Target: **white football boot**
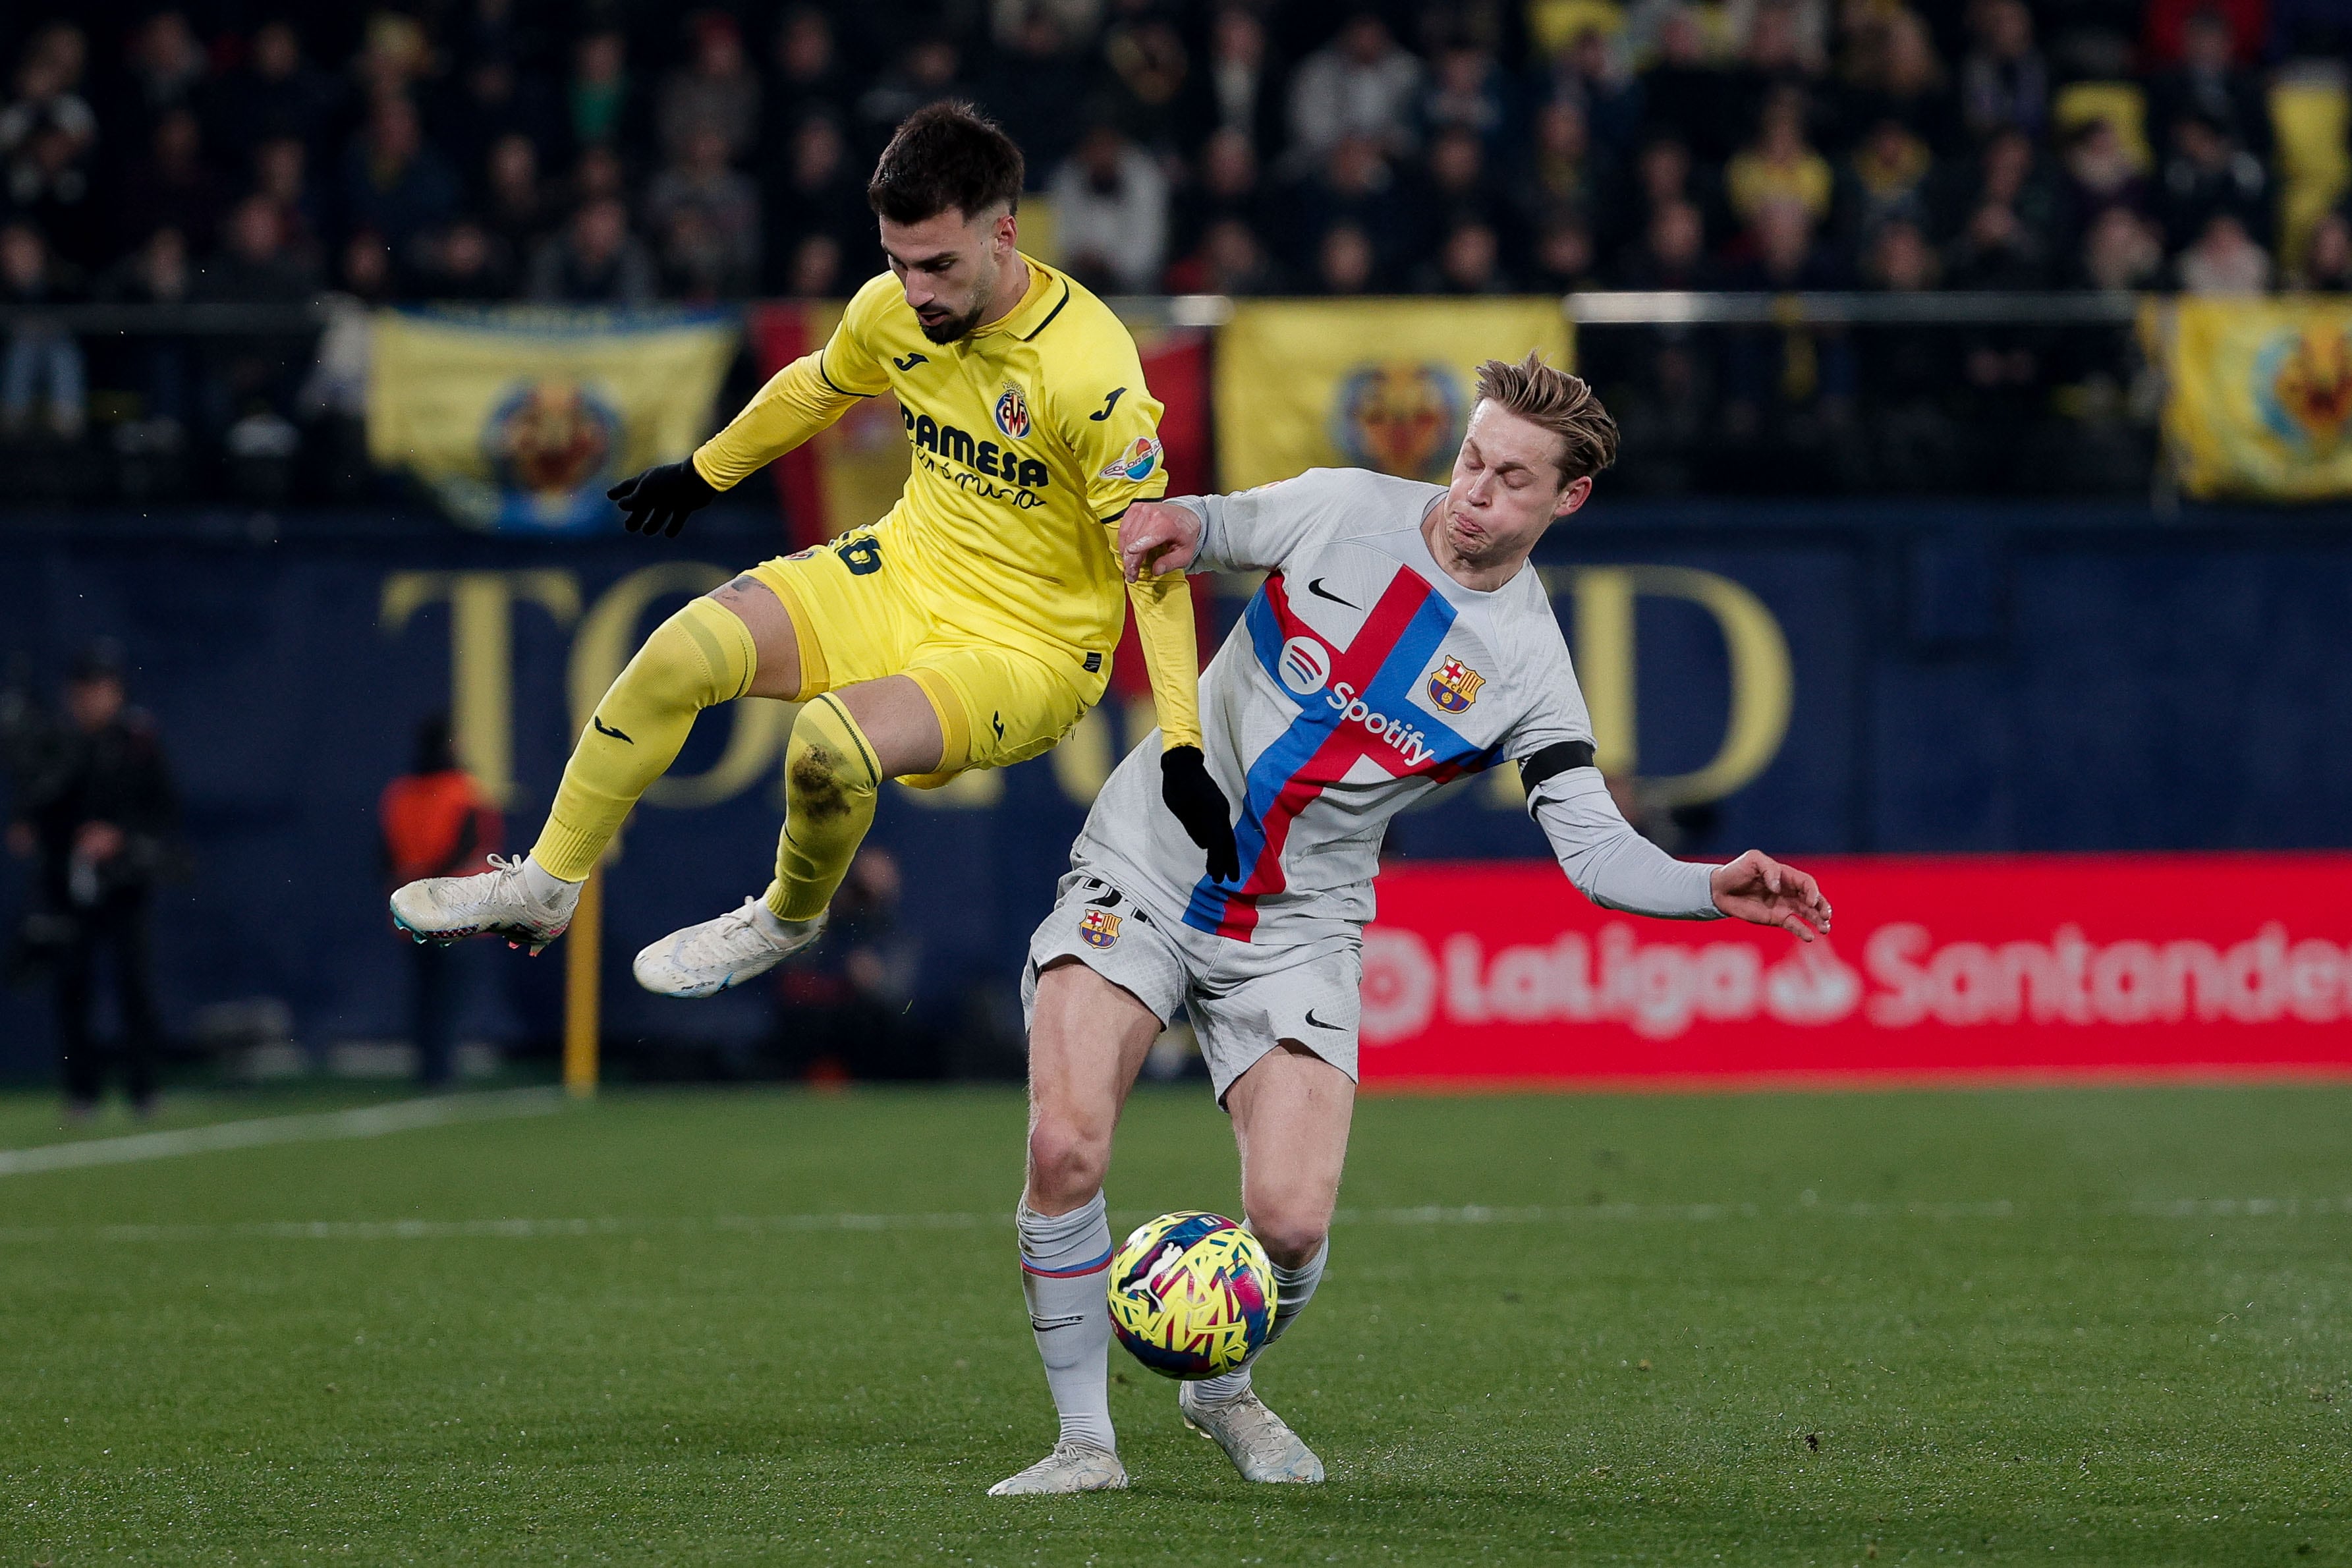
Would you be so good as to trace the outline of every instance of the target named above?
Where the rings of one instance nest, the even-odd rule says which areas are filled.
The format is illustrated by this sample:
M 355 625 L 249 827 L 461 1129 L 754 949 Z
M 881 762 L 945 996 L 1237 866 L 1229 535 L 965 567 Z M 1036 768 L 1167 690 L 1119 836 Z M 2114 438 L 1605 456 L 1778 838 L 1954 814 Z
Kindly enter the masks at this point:
M 1212 1403 L 1198 1401 L 1193 1384 L 1183 1384 L 1179 1390 L 1180 1409 L 1188 1426 L 1222 1447 L 1245 1481 L 1277 1483 L 1321 1483 L 1325 1479 L 1324 1465 L 1290 1427 L 1262 1403 L 1253 1390 L 1229 1401 Z
M 421 942 L 447 943 L 476 935 L 501 936 L 512 946 L 526 947 L 534 956 L 565 932 L 578 902 L 580 884 L 558 883 L 558 890 L 544 902 L 532 896 L 524 875 L 525 858 L 489 856 L 489 871 L 465 876 L 424 879 L 404 885 L 390 896 L 390 911 L 396 927 Z
M 1080 1441 L 1061 1440 L 1045 1458 L 990 1488 L 988 1495 L 993 1497 L 1064 1494 L 1128 1488 L 1128 1475 L 1116 1454 Z
M 681 998 L 709 997 L 760 975 L 783 959 L 813 944 L 823 932 L 824 915 L 804 921 L 785 921 L 786 934 L 780 939 L 770 935 L 760 917 L 765 911 L 759 898 L 747 898 L 742 907 L 714 919 L 674 932 L 644 948 L 634 960 L 634 973 L 639 984 L 650 993 Z

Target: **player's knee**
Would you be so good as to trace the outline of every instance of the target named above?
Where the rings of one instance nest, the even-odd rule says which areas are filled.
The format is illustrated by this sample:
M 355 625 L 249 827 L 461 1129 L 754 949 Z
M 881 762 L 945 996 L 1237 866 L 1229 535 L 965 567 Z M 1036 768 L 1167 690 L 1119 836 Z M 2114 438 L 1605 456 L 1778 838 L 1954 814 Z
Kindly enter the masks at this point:
M 1099 1188 L 1108 1163 L 1110 1138 L 1066 1119 L 1047 1114 L 1039 1116 L 1031 1129 L 1029 1140 L 1029 1183 L 1033 1205 L 1049 1202 L 1056 1210 L 1087 1201 Z
M 821 700 L 803 707 L 788 741 L 785 768 L 790 807 L 804 820 L 818 821 L 838 817 L 851 811 L 856 795 L 872 793 L 877 781 L 862 751 L 862 738 L 855 730 L 845 710 L 830 700 Z
M 1328 1234 L 1328 1215 L 1278 1203 L 1249 1206 L 1249 1227 L 1276 1266 L 1291 1269 L 1306 1267 L 1323 1245 Z
M 625 669 L 616 686 L 625 686 L 633 698 L 661 709 L 691 711 L 735 699 L 749 686 L 753 657 L 740 622 L 706 600 L 694 600 L 665 620 L 645 642 Z

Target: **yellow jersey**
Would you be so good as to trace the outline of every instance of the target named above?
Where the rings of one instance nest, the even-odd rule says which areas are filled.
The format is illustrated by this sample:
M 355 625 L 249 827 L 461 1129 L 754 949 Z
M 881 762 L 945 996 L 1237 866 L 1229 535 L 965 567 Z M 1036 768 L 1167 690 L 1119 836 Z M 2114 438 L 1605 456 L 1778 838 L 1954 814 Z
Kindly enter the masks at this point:
M 1169 482 L 1156 427 L 1162 407 L 1145 385 L 1134 341 L 1106 305 L 1075 279 L 1024 256 L 1031 279 L 1020 303 L 1004 316 L 949 344 L 928 340 L 894 275 L 882 274 L 859 289 L 824 347 L 783 368 L 722 431 L 694 453 L 696 468 L 712 486 L 726 489 L 839 417 L 858 398 L 891 392 L 901 407 L 913 468 L 903 494 L 879 526 L 916 596 L 941 626 L 986 643 L 1109 660 L 1123 628 L 1125 598 L 1132 596 L 1166 745 L 1199 744 L 1196 641 L 1190 596 L 1181 574 L 1126 585 L 1116 552 L 1117 521 L 1132 502 L 1162 497 Z

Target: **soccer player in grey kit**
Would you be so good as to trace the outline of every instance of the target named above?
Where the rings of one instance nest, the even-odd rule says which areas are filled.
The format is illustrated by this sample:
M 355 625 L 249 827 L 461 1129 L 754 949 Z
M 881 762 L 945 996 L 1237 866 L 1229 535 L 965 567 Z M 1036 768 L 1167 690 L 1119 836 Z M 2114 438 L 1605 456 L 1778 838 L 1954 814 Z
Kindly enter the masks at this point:
M 1322 469 L 1239 494 L 1132 506 L 1121 524 L 1126 569 L 1265 571 L 1267 578 L 1200 682 L 1208 768 L 1236 809 L 1240 880 L 1220 882 L 1160 797 L 1157 736 L 1147 737 L 1113 773 L 1091 810 L 1053 910 L 1033 937 L 1026 973 L 1032 1114 L 1019 1231 L 1025 1295 L 1062 1429 L 1049 1456 L 992 1489 L 999 1496 L 1125 1487 L 1108 1414 L 1107 1271 L 1113 1251 L 1101 1187 L 1119 1110 L 1150 1047 L 1180 1004 L 1187 1008 L 1240 1150 L 1244 1214 L 1276 1274 L 1276 1338 L 1311 1300 L 1324 1268 L 1357 1079 L 1361 933 L 1388 819 L 1450 780 L 1507 761 L 1517 763 L 1530 809 L 1575 887 L 1602 907 L 1667 919 L 1738 918 L 1812 940 L 1832 916 L 1814 879 L 1753 849 L 1720 867 L 1676 860 L 1636 835 L 1613 805 L 1593 762 L 1592 731 L 1559 627 L 1528 556 L 1548 528 L 1582 506 L 1618 447 L 1615 425 L 1584 381 L 1529 358 L 1489 362 L 1447 487 L 1349 469 Z M 1321 1460 L 1255 1395 L 1248 1365 L 1179 1388 L 1182 1418 L 1221 1445 L 1248 1480 L 1320 1482 Z

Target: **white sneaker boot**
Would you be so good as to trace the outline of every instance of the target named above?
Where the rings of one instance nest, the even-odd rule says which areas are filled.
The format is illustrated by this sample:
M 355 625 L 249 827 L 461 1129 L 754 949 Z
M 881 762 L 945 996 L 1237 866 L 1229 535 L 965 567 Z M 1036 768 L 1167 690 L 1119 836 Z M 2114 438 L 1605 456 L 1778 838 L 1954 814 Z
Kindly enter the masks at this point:
M 1320 1483 L 1326 1479 L 1323 1464 L 1300 1438 L 1250 1390 L 1229 1401 L 1212 1403 L 1197 1400 L 1193 1384 L 1183 1384 L 1179 1390 L 1180 1410 L 1187 1426 L 1223 1447 L 1244 1479 L 1255 1482 Z
M 709 997 L 753 978 L 815 942 L 824 929 L 824 915 L 804 921 L 774 921 L 758 898 L 747 898 L 742 907 L 714 919 L 671 933 L 643 949 L 634 961 L 634 975 L 644 988 L 656 994 L 682 998 Z M 781 928 L 782 935 L 772 933 L 771 927 Z
M 466 876 L 425 879 L 404 885 L 390 897 L 390 910 L 394 924 L 420 942 L 447 943 L 476 935 L 499 936 L 535 955 L 565 932 L 577 904 L 580 885 L 545 879 L 555 883 L 555 891 L 544 900 L 532 895 L 525 871 L 525 857 L 489 857 L 489 871 Z
M 1123 1465 L 1116 1454 L 1080 1441 L 1061 1440 L 1045 1458 L 990 1488 L 989 1497 L 1063 1494 L 1128 1488 L 1129 1480 Z

